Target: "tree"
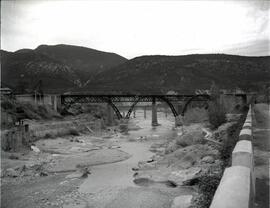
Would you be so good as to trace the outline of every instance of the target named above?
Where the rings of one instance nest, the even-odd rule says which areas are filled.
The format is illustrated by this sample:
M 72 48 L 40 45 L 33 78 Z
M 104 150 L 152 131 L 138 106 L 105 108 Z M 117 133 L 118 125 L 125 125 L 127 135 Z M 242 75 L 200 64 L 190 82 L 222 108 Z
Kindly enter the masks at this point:
M 218 86 L 213 82 L 210 89 L 211 100 L 209 106 L 208 111 L 209 121 L 211 125 L 215 128 L 219 127 L 222 124 L 226 122 L 226 114 L 225 109 L 221 101 L 220 96 L 220 90 Z

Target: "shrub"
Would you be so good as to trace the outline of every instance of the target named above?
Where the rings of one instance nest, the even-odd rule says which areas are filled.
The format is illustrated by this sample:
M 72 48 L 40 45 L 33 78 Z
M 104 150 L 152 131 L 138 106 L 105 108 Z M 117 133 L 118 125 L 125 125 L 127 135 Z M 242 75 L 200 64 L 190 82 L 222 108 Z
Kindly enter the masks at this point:
M 2 101 L 1 102 L 1 108 L 5 109 L 3 110 L 8 110 L 13 109 L 13 105 L 14 106 L 11 102 L 10 100 L 4 100 Z
M 184 147 L 191 145 L 198 144 L 204 144 L 205 142 L 203 132 L 200 130 L 195 130 L 191 132 L 189 132 L 181 136 L 176 138 L 176 144 L 181 146 Z
M 226 113 L 224 108 L 223 105 L 217 102 L 211 102 L 208 109 L 208 115 L 210 124 L 215 128 L 219 127 L 220 125 L 226 122 Z
M 220 148 L 220 157 L 224 164 L 224 168 L 230 165 L 231 161 L 231 155 L 234 148 L 239 138 L 239 136 L 238 138 L 241 129 L 246 117 L 245 114 L 243 115 L 242 115 L 239 122 L 237 122 L 237 124 L 231 126 L 227 131 L 228 131 L 228 135 L 225 140 L 224 140 L 222 145 Z
M 219 171 L 212 173 L 209 172 L 204 174 L 198 178 L 197 183 L 198 181 L 199 194 L 195 199 L 193 202 L 192 208 L 206 208 L 210 207 L 213 197 L 222 177 L 223 172 L 221 171 Z
M 69 134 L 75 136 L 79 136 L 79 132 L 75 129 L 70 129 L 69 132 Z
M 210 124 L 215 128 L 219 127 L 222 124 L 226 122 L 226 115 L 225 108 L 221 101 L 220 96 L 220 90 L 218 86 L 214 83 L 212 83 L 210 91 L 211 95 L 211 100 L 212 100 L 209 104 L 208 111 L 208 115 Z
M 17 155 L 11 154 L 9 157 L 9 159 L 16 160 L 20 159 L 19 158 Z
M 208 116 L 207 115 L 207 110 L 203 108 L 196 107 L 191 109 L 190 110 L 189 108 L 185 114 L 185 118 L 184 119 L 185 123 L 200 123 L 206 121 Z
M 44 138 L 48 138 L 46 139 L 51 138 L 53 137 L 50 133 L 46 133 L 44 137 Z

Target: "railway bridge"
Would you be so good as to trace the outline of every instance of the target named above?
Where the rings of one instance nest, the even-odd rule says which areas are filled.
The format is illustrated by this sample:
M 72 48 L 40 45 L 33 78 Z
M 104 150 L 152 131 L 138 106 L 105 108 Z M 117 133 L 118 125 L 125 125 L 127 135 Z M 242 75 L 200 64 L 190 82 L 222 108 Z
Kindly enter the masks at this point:
M 116 94 L 65 94 L 60 96 L 61 100 L 61 105 L 66 109 L 70 108 L 73 104 L 80 103 L 82 104 L 87 103 L 107 103 L 108 117 L 108 124 L 112 123 L 113 115 L 112 110 L 113 110 L 118 119 L 129 119 L 132 112 L 137 104 L 143 102 L 152 103 L 152 125 L 154 126 L 158 125 L 157 118 L 157 102 L 163 102 L 167 104 L 171 110 L 175 118 L 175 126 L 182 125 L 182 119 L 189 105 L 194 101 L 201 101 L 205 102 L 206 107 L 208 102 L 212 97 L 208 94 L 199 94 L 167 95 L 157 95 L 153 94 L 143 95 L 130 94 L 126 95 Z M 115 103 L 131 103 L 128 111 L 125 117 L 121 114 Z M 241 96 L 245 103 L 247 100 L 247 94 L 235 94 L 232 96 Z

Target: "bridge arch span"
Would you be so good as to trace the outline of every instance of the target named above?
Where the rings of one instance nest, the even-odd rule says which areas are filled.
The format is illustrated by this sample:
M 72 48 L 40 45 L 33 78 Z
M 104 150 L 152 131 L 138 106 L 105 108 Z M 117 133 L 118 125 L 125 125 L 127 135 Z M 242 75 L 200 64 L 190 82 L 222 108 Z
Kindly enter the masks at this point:
M 181 111 L 181 116 L 185 116 L 184 115 L 186 112 L 188 107 L 193 100 L 200 97 L 203 98 L 207 98 L 205 99 L 211 100 L 211 99 L 210 95 L 206 94 L 198 94 L 200 95 L 195 95 L 188 99 L 183 108 L 182 113 Z M 204 101 L 206 100 L 201 100 Z
M 115 104 L 109 99 L 106 101 L 107 104 L 111 106 L 114 111 L 116 115 L 119 120 L 123 118 L 119 110 Z
M 175 118 L 176 117 L 178 116 L 178 112 L 176 110 L 174 106 L 169 100 L 169 99 L 166 98 L 166 96 L 155 96 L 151 99 L 157 99 L 157 98 L 162 101 L 166 103 L 170 108 Z M 132 105 L 129 109 L 127 114 L 125 118 L 127 119 L 131 117 L 130 116 L 134 108 L 141 99 L 143 99 L 143 96 L 142 96 L 138 98 Z
M 119 110 L 116 105 L 112 102 L 110 98 L 104 98 L 102 97 L 98 99 L 102 100 L 105 104 L 106 103 L 111 106 L 114 111 L 116 115 L 119 120 L 122 119 L 122 116 Z M 77 97 L 71 101 L 66 103 L 65 102 L 61 102 L 64 104 L 64 109 L 67 110 L 74 104 L 77 103 L 81 103 L 79 102 L 85 99 L 84 97 Z M 83 101 L 82 103 L 84 103 Z
M 170 108 L 175 118 L 176 117 L 179 115 L 175 108 L 174 109 L 174 105 L 165 97 L 161 97 L 161 101 L 162 99 Z
M 127 113 L 125 118 L 128 119 L 129 119 L 132 112 L 134 108 L 137 104 L 139 102 L 141 102 L 139 101 L 143 98 L 140 97 L 138 98 L 137 99 L 137 100 L 133 102 L 133 103 L 129 109 Z

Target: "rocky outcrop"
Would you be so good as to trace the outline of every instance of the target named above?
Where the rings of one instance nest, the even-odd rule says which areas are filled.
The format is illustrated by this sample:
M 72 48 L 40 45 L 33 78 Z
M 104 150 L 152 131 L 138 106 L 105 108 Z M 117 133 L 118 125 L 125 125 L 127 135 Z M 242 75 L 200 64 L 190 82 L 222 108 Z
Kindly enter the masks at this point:
M 171 172 L 171 173 L 168 178 L 168 180 L 179 186 L 184 185 L 186 185 L 190 181 L 196 179 L 194 178 L 198 178 L 200 171 L 201 173 L 201 168 L 197 167 L 190 167 L 192 168 L 176 171 Z
M 189 208 L 191 205 L 192 200 L 193 196 L 191 195 L 180 195 L 182 196 L 175 197 L 171 206 L 171 208 Z

